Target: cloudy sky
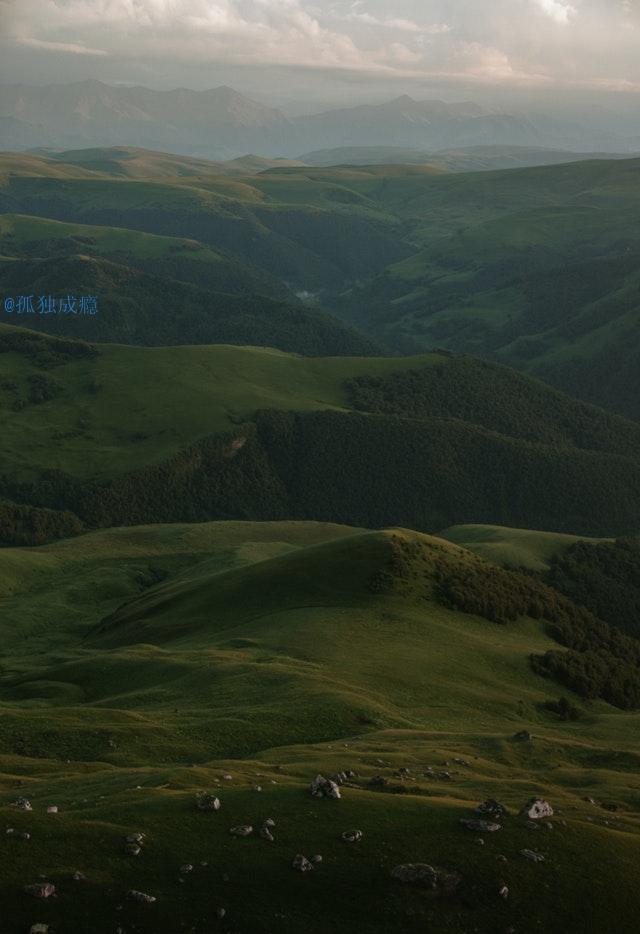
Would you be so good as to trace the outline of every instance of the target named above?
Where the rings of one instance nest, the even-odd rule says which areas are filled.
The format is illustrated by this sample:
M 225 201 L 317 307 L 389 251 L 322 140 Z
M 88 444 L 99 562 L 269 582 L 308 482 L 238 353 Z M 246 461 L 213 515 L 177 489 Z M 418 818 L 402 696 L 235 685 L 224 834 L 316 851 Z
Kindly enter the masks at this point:
M 0 81 L 11 83 L 67 82 L 92 76 L 108 82 L 130 82 L 156 87 L 181 85 L 198 88 L 227 83 L 265 98 L 335 98 L 342 89 L 361 98 L 436 88 L 458 98 L 462 92 L 554 95 L 562 92 L 640 98 L 640 0 L 0 0 Z

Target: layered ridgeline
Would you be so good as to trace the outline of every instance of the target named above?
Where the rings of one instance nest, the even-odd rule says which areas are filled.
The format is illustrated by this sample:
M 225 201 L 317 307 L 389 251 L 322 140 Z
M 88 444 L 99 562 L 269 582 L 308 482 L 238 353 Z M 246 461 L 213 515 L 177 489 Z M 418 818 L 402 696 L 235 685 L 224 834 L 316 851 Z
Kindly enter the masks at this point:
M 3 314 L 3 322 L 24 325 L 53 334 L 127 344 L 158 345 L 224 343 L 268 346 L 309 355 L 359 355 L 380 352 L 379 345 L 329 314 L 303 306 L 288 288 L 273 276 L 192 240 L 158 236 L 118 228 L 69 224 L 27 216 L 1 215 L 0 220 L 0 291 L 16 301 L 15 312 Z M 97 297 L 96 315 L 42 313 L 39 296 L 59 298 L 70 295 L 76 296 L 76 311 L 82 294 Z M 20 296 L 31 296 L 31 312 L 20 314 L 18 302 Z
M 306 358 L 266 349 L 225 346 L 138 348 L 57 339 L 6 326 L 0 330 L 3 451 L 0 468 L 4 542 L 35 543 L 85 527 L 230 518 L 321 520 L 368 527 L 399 525 L 430 531 L 465 522 L 483 522 L 601 536 L 637 534 L 637 511 L 640 506 L 640 427 L 587 405 L 505 367 L 443 353 L 403 358 L 348 357 Z
M 95 226 L 141 231 L 170 239 L 161 250 L 166 265 L 143 260 L 153 274 L 224 292 L 235 291 L 248 269 L 246 291 L 290 301 L 291 293 L 316 301 L 383 344 L 404 352 L 443 347 L 501 361 L 542 378 L 583 399 L 635 418 L 640 415 L 638 300 L 640 284 L 640 243 L 637 232 L 639 160 L 593 161 L 529 169 L 453 174 L 433 165 L 313 168 L 295 166 L 266 169 L 247 163 L 247 175 L 223 175 L 214 163 L 121 150 L 45 157 L 6 154 L 0 157 L 0 211 L 91 226 L 69 234 L 101 240 Z M 103 260 L 126 266 L 135 281 L 149 243 L 118 249 L 113 240 L 105 246 L 67 242 L 67 253 L 94 258 L 96 279 L 111 299 L 123 289 L 106 287 L 116 274 Z M 28 235 L 30 220 L 20 220 L 25 237 L 15 233 L 16 249 L 4 237 L 2 253 L 21 263 L 45 262 L 38 270 L 15 268 L 11 281 L 22 286 L 39 271 L 38 282 L 61 281 L 32 240 L 43 244 L 43 234 Z M 148 286 L 132 281 L 129 287 L 138 301 Z M 174 283 L 167 287 L 170 296 L 179 293 Z M 92 337 L 90 326 L 79 336 Z M 225 261 L 213 263 L 212 252 Z
M 590 649 L 613 675 L 617 661 L 602 646 L 610 631 L 533 579 L 505 571 L 444 540 L 405 531 L 372 532 L 314 523 L 229 522 L 113 529 L 35 549 L 2 549 L 0 555 L 4 665 L 0 677 L 1 722 L 0 785 L 2 819 L 12 831 L 0 840 L 1 890 L 7 934 L 19 934 L 34 922 L 107 934 L 117 926 L 145 932 L 219 928 L 257 933 L 297 931 L 384 934 L 400 920 L 405 932 L 535 930 L 600 934 L 615 915 L 617 932 L 633 934 L 640 908 L 634 874 L 639 854 L 637 716 L 536 673 L 536 665 L 550 654 L 565 657 L 556 627 L 578 625 L 599 642 Z M 449 882 L 431 890 L 398 881 L 392 871 L 406 863 L 427 863 Z M 309 783 L 318 774 L 342 773 L 341 800 L 312 798 Z M 493 827 L 462 824 L 488 796 L 504 806 Z M 530 822 L 518 814 L 531 795 L 543 796 L 555 811 L 551 820 Z M 36 902 L 23 886 L 46 882 L 56 886 L 56 897 Z M 215 794 L 221 806 L 214 814 L 197 810 L 196 794 Z M 305 875 L 293 870 L 295 854 L 323 856 Z M 126 897 L 132 889 L 156 900 L 145 904 Z M 19 797 L 30 801 L 30 812 L 9 806 Z M 229 832 L 238 827 L 252 828 L 244 839 Z M 259 835 L 268 818 L 271 839 Z

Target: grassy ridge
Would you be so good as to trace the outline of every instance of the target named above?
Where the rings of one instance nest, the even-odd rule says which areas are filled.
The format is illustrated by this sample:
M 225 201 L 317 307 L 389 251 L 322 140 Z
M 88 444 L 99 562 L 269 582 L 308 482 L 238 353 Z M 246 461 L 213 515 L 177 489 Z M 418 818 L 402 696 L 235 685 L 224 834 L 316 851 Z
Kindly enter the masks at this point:
M 3 330 L 5 377 L 2 388 L 5 447 L 1 470 L 3 497 L 42 508 L 74 510 L 89 526 L 204 520 L 213 518 L 318 519 L 368 527 L 399 525 L 433 531 L 454 524 L 480 522 L 599 536 L 634 532 L 632 504 L 640 500 L 640 443 L 636 426 L 498 367 L 439 354 L 410 358 L 304 358 L 256 348 L 226 347 L 137 348 L 105 345 L 85 356 L 68 357 L 43 367 L 42 348 L 65 346 L 13 329 Z M 515 392 L 517 414 L 495 404 L 497 384 L 503 399 Z
M 218 907 L 227 909 L 227 924 L 264 934 L 272 929 L 276 913 L 282 934 L 298 930 L 382 933 L 401 916 L 404 931 L 495 932 L 496 924 L 559 934 L 574 930 L 580 904 L 580 931 L 597 934 L 614 909 L 618 930 L 632 934 L 638 905 L 632 880 L 639 844 L 637 762 L 634 740 L 638 717 L 595 702 L 578 722 L 560 723 L 541 708 L 554 686 L 532 673 L 527 655 L 552 646 L 538 621 L 523 619 L 505 628 L 443 608 L 401 573 L 384 593 L 371 593 L 370 581 L 391 569 L 397 542 L 415 548 L 415 570 L 421 575 L 437 561 L 478 561 L 452 544 L 404 532 L 366 534 L 311 524 L 220 524 L 116 530 L 37 549 L 0 551 L 0 577 L 11 667 L 0 675 L 0 794 L 5 805 L 19 793 L 29 796 L 35 811 L 27 815 L 2 807 L 7 825 L 32 833 L 30 842 L 3 836 L 0 849 L 7 934 L 19 934 L 36 916 L 49 923 L 106 933 L 122 922 L 143 932 L 178 931 L 183 923 L 205 931 Z M 489 794 L 516 811 L 532 792 L 546 795 L 562 813 L 535 835 L 513 817 L 480 848 L 457 823 Z M 450 901 L 432 901 L 390 881 L 392 866 L 409 860 L 431 862 L 463 873 L 461 894 Z M 307 782 L 314 774 L 352 767 L 360 776 L 336 803 L 310 799 Z M 229 828 L 247 820 L 257 826 L 267 815 L 276 818 L 276 843 L 231 838 Z M 21 886 L 42 872 L 59 886 L 59 898 L 39 904 L 22 894 Z M 289 863 L 298 851 L 323 853 L 323 866 L 306 879 L 293 873 Z M 210 817 L 194 811 L 193 796 L 201 788 L 215 788 L 224 805 Z M 124 833 L 145 831 L 148 841 L 136 861 L 122 855 Z M 132 886 L 159 897 L 156 906 L 131 906 L 123 896 Z M 518 855 L 523 846 L 545 852 L 547 862 L 535 867 Z M 389 794 L 367 785 L 379 773 L 404 792 Z M 339 836 L 352 826 L 365 831 L 362 843 L 351 849 Z M 583 802 L 584 795 L 618 803 L 615 815 Z M 533 743 L 516 742 L 512 735 L 522 728 L 533 730 Z M 505 880 L 512 891 L 508 902 L 495 895 Z M 76 868 L 88 875 L 85 884 L 69 880 Z M 60 806 L 59 816 L 42 813 L 49 802 Z M 149 579 L 150 569 L 168 576 L 160 584 Z M 451 777 L 427 778 L 427 765 Z M 584 876 L 598 880 L 585 897 Z M 193 874 L 179 874 L 184 862 L 194 863 Z

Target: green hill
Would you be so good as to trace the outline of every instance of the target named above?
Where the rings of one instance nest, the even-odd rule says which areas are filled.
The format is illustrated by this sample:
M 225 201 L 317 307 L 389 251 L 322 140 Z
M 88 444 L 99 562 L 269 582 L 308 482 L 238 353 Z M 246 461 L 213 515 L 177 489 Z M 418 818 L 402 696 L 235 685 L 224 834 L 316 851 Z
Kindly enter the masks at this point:
M 615 911 L 617 931 L 632 934 L 638 909 L 634 872 L 640 847 L 636 738 L 638 715 L 569 695 L 581 718 L 564 722 L 544 707 L 560 689 L 533 672 L 528 655 L 555 650 L 543 621 L 522 616 L 504 626 L 446 606 L 437 590 L 462 574 L 490 582 L 498 570 L 448 542 L 402 531 L 371 533 L 306 524 L 221 523 L 193 526 L 116 529 L 42 548 L 0 550 L 5 666 L 0 674 L 2 819 L 15 831 L 0 842 L 1 890 L 8 934 L 18 934 L 35 921 L 105 934 L 119 924 L 149 933 L 215 925 L 216 909 L 225 909 L 224 925 L 261 934 L 277 930 L 382 934 L 401 917 L 403 930 L 487 934 L 510 927 L 560 934 L 577 930 L 599 934 Z M 427 862 L 462 877 L 454 894 L 439 899 L 392 880 L 391 870 L 405 862 Z M 511 811 L 481 847 L 461 824 L 486 797 L 498 798 Z M 550 800 L 557 814 L 534 833 L 517 812 L 533 793 Z M 310 779 L 352 769 L 339 802 L 310 797 Z M 43 878 L 58 886 L 57 898 L 36 902 L 22 887 Z M 297 852 L 324 857 L 307 879 L 290 868 Z M 213 791 L 223 803 L 219 812 L 205 815 L 194 806 L 196 792 Z M 123 839 L 132 832 L 146 835 L 139 857 L 125 855 Z M 504 577 L 500 599 L 511 601 L 524 585 Z M 125 896 L 131 888 L 151 894 L 158 902 L 140 906 Z M 275 821 L 273 844 L 255 837 L 267 816 Z M 233 838 L 230 829 L 248 822 L 256 829 L 248 839 Z M 349 845 L 340 835 L 355 827 L 364 832 L 361 842 Z M 9 806 L 21 794 L 34 809 L 23 813 Z M 523 858 L 523 848 L 545 855 L 540 865 Z M 532 740 L 513 738 L 526 729 Z M 510 898 L 497 895 L 506 882 Z
M 407 350 L 438 346 L 499 360 L 542 378 L 579 397 L 637 418 L 639 348 L 637 338 L 640 249 L 634 218 L 637 211 L 639 160 L 596 162 L 503 172 L 435 177 L 423 186 L 409 206 L 414 241 L 423 243 L 422 251 L 356 288 L 342 299 L 342 313 L 386 342 Z
M 62 341 L 7 326 L 0 331 L 3 371 L 0 399 L 4 445 L 0 473 L 0 498 L 42 509 L 72 511 L 88 526 L 200 521 L 216 518 L 313 519 L 367 527 L 398 525 L 432 531 L 455 524 L 486 523 L 598 536 L 635 533 L 635 504 L 640 504 L 640 429 L 631 422 L 586 405 L 505 368 L 444 354 L 399 358 L 332 357 L 310 359 L 265 349 L 222 346 L 141 348 Z
M 524 568 L 531 571 L 542 572 L 549 570 L 551 560 L 565 552 L 578 542 L 585 541 L 594 541 L 570 535 L 531 530 L 482 525 L 454 526 L 440 533 L 441 537 L 466 549 L 493 563 L 509 567 Z
M 283 165 L 270 168 L 247 157 L 232 168 L 144 151 L 98 150 L 49 158 L 8 154 L 0 159 L 0 211 L 90 227 L 92 232 L 69 231 L 63 236 L 94 236 L 94 248 L 81 251 L 119 262 L 119 241 L 142 271 L 227 292 L 237 290 L 283 298 L 293 293 L 322 305 L 384 346 L 411 353 L 440 347 L 504 362 L 587 401 L 638 419 L 638 291 L 640 283 L 640 245 L 636 223 L 640 159 L 593 160 L 532 168 L 453 173 L 428 165 L 311 166 Z M 21 236 L 10 256 L 33 256 L 33 245 Z M 134 231 L 156 236 L 131 244 Z

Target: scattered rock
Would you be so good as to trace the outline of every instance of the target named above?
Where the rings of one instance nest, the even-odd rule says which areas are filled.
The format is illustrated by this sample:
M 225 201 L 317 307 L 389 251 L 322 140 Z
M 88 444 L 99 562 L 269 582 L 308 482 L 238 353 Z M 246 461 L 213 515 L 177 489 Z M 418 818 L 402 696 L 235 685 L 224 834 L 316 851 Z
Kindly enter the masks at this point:
M 531 850 L 527 849 L 520 850 L 520 855 L 533 862 L 537 863 L 545 861 L 545 857 L 541 854 Z
M 54 805 L 49 805 L 47 808 L 47 813 L 50 814 L 57 814 L 59 809 L 58 810 L 58 806 Z
M 509 889 L 507 885 L 503 884 L 500 888 L 498 894 L 500 898 L 507 900 L 509 897 Z
M 502 829 L 501 825 L 496 823 L 477 819 L 460 819 L 460 824 L 472 832 L 485 833 L 493 833 Z
M 23 797 L 19 797 L 16 801 L 11 804 L 10 806 L 23 811 L 32 811 L 32 806 L 29 800 Z
M 250 825 L 240 825 L 236 827 L 230 829 L 230 833 L 235 836 L 242 837 L 247 837 L 253 834 L 253 827 Z
M 157 900 L 155 896 L 152 896 L 137 890 L 133 889 L 127 893 L 127 897 L 132 900 L 136 901 L 140 903 L 149 904 L 155 903 Z
M 361 841 L 363 838 L 363 832 L 359 830 L 353 830 L 349 831 L 342 832 L 341 839 L 346 842 L 353 843 Z
M 333 781 L 319 774 L 311 783 L 311 794 L 316 797 L 321 797 L 333 799 L 341 799 L 341 794 L 338 785 Z
M 528 742 L 532 741 L 532 734 L 527 730 L 523 730 L 515 734 L 514 739 L 519 741 Z
M 311 861 L 301 854 L 297 854 L 294 859 L 292 865 L 293 869 L 303 873 L 311 871 L 315 868 Z
M 388 779 L 382 776 L 374 776 L 369 780 L 368 784 L 373 787 L 383 787 L 389 785 Z
M 136 844 L 142 846 L 145 838 L 145 834 L 137 832 L 126 835 L 125 843 Z
M 260 831 L 260 837 L 270 842 L 274 842 L 274 837 L 272 831 L 275 826 L 275 821 L 271 819 L 268 819 L 264 821 Z
M 323 862 L 323 858 L 320 854 L 316 854 L 311 857 L 311 863 L 315 865 L 319 865 Z
M 35 897 L 45 899 L 56 894 L 56 886 L 48 882 L 40 882 L 42 883 L 31 884 L 24 887 L 25 892 Z
M 188 874 L 193 872 L 194 868 L 195 867 L 191 864 L 185 864 L 180 867 L 180 870 L 179 870 L 181 874 Z
M 124 850 L 125 854 L 132 856 L 136 856 L 140 855 L 141 851 L 141 847 L 136 844 L 132 843 L 126 843 Z
M 536 797 L 532 797 L 527 803 L 522 810 L 521 814 L 527 817 L 531 820 L 537 820 L 552 817 L 554 813 L 552 806 L 546 800 Z
M 195 797 L 196 806 L 199 810 L 208 812 L 221 810 L 221 801 L 213 794 L 206 792 L 198 792 Z
M 221 907 L 219 907 L 216 911 L 216 915 L 218 919 L 222 920 L 226 915 L 226 909 Z
M 435 868 L 428 864 L 420 863 L 411 863 L 397 866 L 391 871 L 391 876 L 395 881 L 425 889 L 438 896 L 453 895 L 463 879 L 457 872 L 450 872 Z
M 36 923 L 31 926 L 30 930 L 30 934 L 49 934 L 49 925 L 41 923 Z
M 503 804 L 493 799 L 488 799 L 482 803 L 475 809 L 475 813 L 482 816 L 497 818 L 501 818 L 508 815 L 508 810 Z
M 86 881 L 87 878 L 85 874 L 79 871 L 75 871 L 72 876 L 73 881 Z

